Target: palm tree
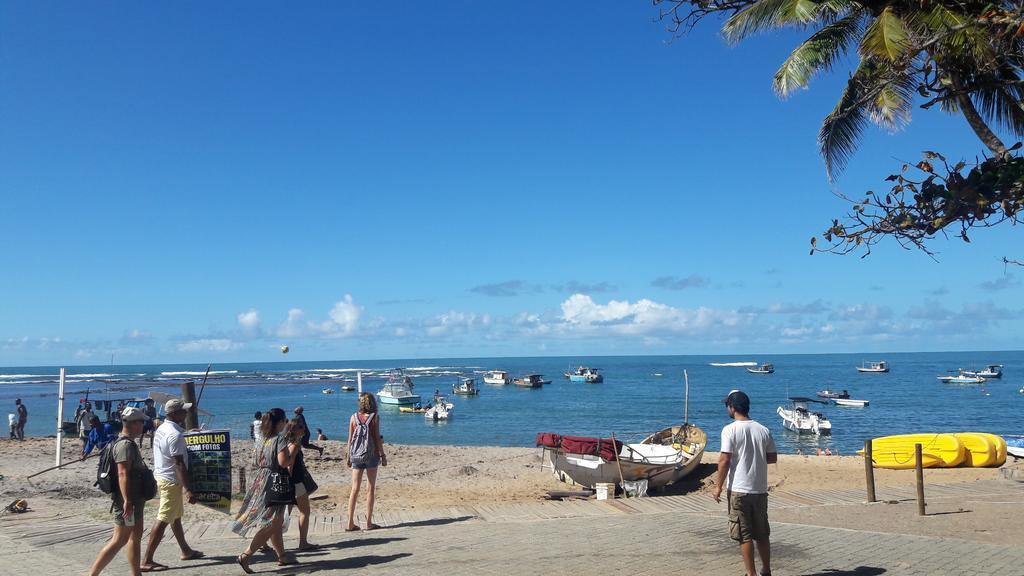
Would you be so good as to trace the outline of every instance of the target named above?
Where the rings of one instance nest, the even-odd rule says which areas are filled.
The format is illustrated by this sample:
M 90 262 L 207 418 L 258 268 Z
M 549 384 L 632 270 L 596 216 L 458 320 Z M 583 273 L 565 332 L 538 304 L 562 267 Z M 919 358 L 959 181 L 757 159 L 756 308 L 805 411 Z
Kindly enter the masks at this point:
M 818 140 L 830 176 L 845 167 L 869 121 L 892 131 L 909 123 L 915 95 L 930 99 L 924 106 L 937 104 L 950 113 L 960 112 L 986 147 L 996 156 L 1006 156 L 1009 150 L 989 126 L 995 123 L 1014 135 L 1024 135 L 1024 110 L 1021 106 L 1024 88 L 1021 78 L 1023 43 L 1017 32 L 1024 21 L 1019 10 L 1005 0 L 997 0 L 993 3 L 922 0 L 751 0 L 739 8 L 731 4 L 732 15 L 721 29 L 728 40 L 735 43 L 759 32 L 791 26 L 816 30 L 788 56 L 774 76 L 774 88 L 782 98 L 807 85 L 816 74 L 832 69 L 840 59 L 855 47 L 859 60 L 834 110 L 824 120 Z

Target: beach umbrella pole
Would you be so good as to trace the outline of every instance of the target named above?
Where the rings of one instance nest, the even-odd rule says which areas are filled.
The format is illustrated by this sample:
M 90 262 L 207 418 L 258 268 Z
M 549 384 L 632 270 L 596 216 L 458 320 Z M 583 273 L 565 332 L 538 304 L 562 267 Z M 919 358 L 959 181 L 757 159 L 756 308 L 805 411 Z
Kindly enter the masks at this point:
M 688 422 L 688 399 L 689 395 L 688 376 L 687 372 L 684 368 L 684 383 L 685 387 L 684 396 L 684 427 Z

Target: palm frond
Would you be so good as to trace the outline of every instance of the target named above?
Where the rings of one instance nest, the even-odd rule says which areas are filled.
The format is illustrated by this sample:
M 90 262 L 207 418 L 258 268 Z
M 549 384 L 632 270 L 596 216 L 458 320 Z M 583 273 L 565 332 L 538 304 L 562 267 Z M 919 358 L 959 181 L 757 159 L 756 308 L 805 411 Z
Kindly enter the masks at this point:
M 901 57 L 907 49 L 908 31 L 903 20 L 894 10 L 892 6 L 887 6 L 867 28 L 860 46 L 860 53 L 863 58 L 872 58 L 894 61 Z
M 830 179 L 837 173 L 842 170 L 856 149 L 861 136 L 869 122 L 867 101 L 865 97 L 874 82 L 874 66 L 867 60 L 862 60 L 859 66 L 850 77 L 838 103 L 831 113 L 825 118 L 818 136 L 820 151 L 825 161 L 827 173 Z
M 901 70 L 888 70 L 887 73 L 879 73 L 876 83 L 877 94 L 867 105 L 870 118 L 875 123 L 891 131 L 897 131 L 909 123 L 911 116 L 911 110 L 917 82 L 915 78 Z
M 754 34 L 766 31 L 779 27 L 796 24 L 804 24 L 814 20 L 818 12 L 820 5 L 812 0 L 760 0 L 738 12 L 725 21 L 721 31 L 729 43 L 736 43 Z
M 791 53 L 776 73 L 773 84 L 775 90 L 781 97 L 785 97 L 798 88 L 805 88 L 813 76 L 822 71 L 829 71 L 837 60 L 847 49 L 854 38 L 860 35 L 863 29 L 864 15 L 859 11 L 850 14 L 818 31 Z
M 987 85 L 971 94 L 980 114 L 991 124 L 997 124 L 1018 137 L 1024 135 L 1024 108 L 1022 108 L 1022 99 L 1024 99 L 1024 88 L 1014 81 L 1019 81 L 1017 74 L 1012 71 L 1004 71 L 1000 78 L 1000 82 Z

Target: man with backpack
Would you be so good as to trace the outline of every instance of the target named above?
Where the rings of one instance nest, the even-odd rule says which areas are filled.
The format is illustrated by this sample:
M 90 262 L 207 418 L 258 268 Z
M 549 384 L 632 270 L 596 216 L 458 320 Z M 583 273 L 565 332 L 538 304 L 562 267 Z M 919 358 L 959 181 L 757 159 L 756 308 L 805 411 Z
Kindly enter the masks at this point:
M 97 576 L 107 566 L 125 545 L 129 545 L 127 553 L 131 576 L 137 576 L 141 573 L 140 561 L 145 502 L 153 497 L 153 476 L 143 461 L 140 450 L 132 438 L 140 436 L 145 418 L 138 408 L 129 407 L 120 415 L 123 426 L 120 435 L 101 452 L 96 484 L 103 491 L 111 494 L 114 531 L 111 539 L 100 552 L 90 570 L 90 576 Z
M 154 474 L 156 478 L 160 502 L 157 519 L 151 530 L 145 557 L 142 564 L 142 571 L 152 571 L 163 570 L 167 567 L 154 561 L 154 555 L 165 533 L 166 528 L 169 524 L 181 551 L 181 560 L 192 560 L 204 557 L 202 552 L 192 549 L 187 543 L 181 521 L 185 500 L 192 505 L 197 501 L 192 491 L 187 468 L 187 452 L 183 427 L 187 412 L 193 405 L 178 399 L 170 399 L 165 404 L 165 420 L 157 429 L 153 436 L 153 448 Z

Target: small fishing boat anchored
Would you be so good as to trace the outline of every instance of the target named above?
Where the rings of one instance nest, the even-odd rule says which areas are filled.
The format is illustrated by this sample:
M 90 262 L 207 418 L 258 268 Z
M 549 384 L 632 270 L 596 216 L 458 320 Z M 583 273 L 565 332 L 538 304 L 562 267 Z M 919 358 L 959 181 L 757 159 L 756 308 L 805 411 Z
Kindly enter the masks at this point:
M 460 377 L 458 383 L 452 385 L 452 393 L 458 395 L 466 395 L 466 396 L 479 394 L 479 390 L 476 386 L 473 378 Z
M 332 394 L 334 393 L 334 389 L 330 388 L 324 388 L 322 391 L 323 394 Z
M 814 399 L 803 397 L 789 397 L 792 404 L 791 408 L 778 407 L 777 412 L 783 420 L 783 426 L 787 429 L 802 434 L 809 434 L 824 435 L 831 434 L 832 424 L 823 414 L 810 411 L 807 406 L 811 403 L 825 403 Z
M 952 375 L 938 376 L 937 378 L 940 382 L 952 384 L 980 384 L 985 382 L 985 378 L 979 376 L 971 375 L 963 369 L 959 369 L 957 375 Z
M 348 392 L 354 391 L 357 389 L 353 386 L 349 385 L 343 385 L 340 390 Z
M 571 381 L 569 382 L 595 383 L 599 383 L 603 382 L 603 376 L 599 373 L 599 369 L 581 366 L 577 367 L 579 368 L 565 374 L 565 377 Z
M 500 370 L 489 371 L 484 377 L 483 380 L 485 384 L 500 385 L 506 385 L 511 383 L 512 379 L 508 372 Z
M 864 361 L 861 366 L 857 367 L 857 371 L 863 373 L 888 373 L 890 370 L 886 361 L 880 361 L 876 362 L 868 361 Z
M 1001 379 L 1002 375 L 1002 365 L 993 364 L 987 366 L 987 368 L 983 370 L 973 371 L 963 371 L 962 373 L 967 376 L 971 376 L 980 377 L 986 379 Z
M 774 373 L 774 365 L 770 363 L 766 363 L 750 368 L 746 368 L 747 372 L 754 374 L 770 374 Z
M 426 419 L 436 421 L 449 419 L 453 415 L 454 405 L 448 401 L 444 396 L 438 395 L 434 395 L 434 401 L 424 410 L 424 415 Z
M 864 407 L 868 406 L 870 402 L 867 400 L 861 400 L 845 398 L 837 398 L 832 400 L 836 405 L 840 406 L 853 407 Z
M 816 394 L 818 397 L 832 399 L 849 399 L 849 393 L 845 389 L 840 392 L 826 389 L 817 392 Z
M 545 384 L 550 384 L 550 381 L 543 380 L 543 375 L 539 374 L 527 374 L 522 377 L 514 379 L 513 383 L 517 386 L 528 388 L 539 388 Z

